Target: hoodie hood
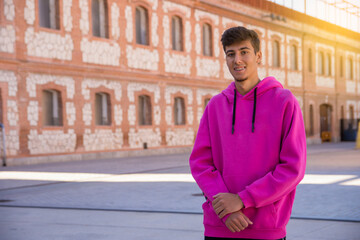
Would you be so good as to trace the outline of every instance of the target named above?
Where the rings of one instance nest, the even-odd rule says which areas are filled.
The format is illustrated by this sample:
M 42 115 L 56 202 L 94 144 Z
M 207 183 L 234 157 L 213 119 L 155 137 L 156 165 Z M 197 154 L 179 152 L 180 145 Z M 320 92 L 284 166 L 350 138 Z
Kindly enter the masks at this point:
M 282 84 L 275 79 L 274 77 L 270 76 L 271 77 L 267 77 L 262 80 L 252 89 L 246 94 L 241 97 L 243 98 L 241 99 L 248 100 L 253 100 L 256 95 L 257 97 L 263 94 L 269 90 L 273 88 L 283 88 Z M 236 89 L 235 84 L 235 82 L 232 82 L 226 89 L 222 91 L 222 94 L 226 96 L 229 102 L 232 103 L 234 102 L 234 90 Z M 255 96 L 254 94 L 255 88 L 257 89 L 256 94 Z M 237 91 L 237 95 L 241 96 Z
M 251 131 L 253 134 L 255 129 L 256 109 L 256 100 L 258 96 L 260 96 L 271 89 L 276 88 L 283 88 L 283 87 L 280 82 L 279 82 L 273 77 L 267 77 L 261 81 L 252 89 L 246 94 L 241 98 L 244 100 L 252 100 L 254 101 L 253 106 L 252 123 L 252 127 Z M 226 89 L 222 91 L 222 95 L 223 93 L 227 98 L 228 102 L 233 104 L 232 128 L 232 134 L 234 134 L 235 128 L 235 124 L 236 118 L 235 120 L 236 112 L 236 101 L 237 95 L 240 95 L 236 89 L 235 82 L 232 82 Z

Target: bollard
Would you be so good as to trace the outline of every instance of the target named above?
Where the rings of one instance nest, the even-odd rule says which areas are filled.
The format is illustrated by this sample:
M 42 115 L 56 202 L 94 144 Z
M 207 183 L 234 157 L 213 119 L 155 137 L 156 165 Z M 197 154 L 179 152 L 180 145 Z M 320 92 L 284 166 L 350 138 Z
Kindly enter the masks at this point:
M 358 128 L 356 142 L 356 149 L 360 149 L 360 120 L 358 123 Z

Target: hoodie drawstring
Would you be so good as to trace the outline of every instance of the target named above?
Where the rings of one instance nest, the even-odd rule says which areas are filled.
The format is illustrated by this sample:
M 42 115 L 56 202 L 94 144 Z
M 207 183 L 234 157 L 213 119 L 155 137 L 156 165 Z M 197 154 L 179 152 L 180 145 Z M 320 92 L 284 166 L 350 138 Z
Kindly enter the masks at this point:
M 256 97 L 257 88 L 255 88 L 254 91 L 254 104 L 253 108 L 252 125 L 252 132 L 254 132 L 255 126 L 256 107 L 256 99 L 257 95 Z M 234 132 L 235 122 L 236 102 L 236 94 L 237 96 L 236 87 L 234 90 L 234 99 L 233 110 L 232 127 L 232 135 Z
M 236 97 L 237 93 L 236 92 L 236 87 L 234 90 L 234 98 L 233 111 L 232 126 L 232 135 L 234 132 L 235 118 L 236 103 Z
M 252 125 L 252 131 L 253 133 L 255 128 L 255 124 L 256 108 L 256 99 L 257 95 L 256 97 L 257 88 L 255 88 L 254 91 L 254 103 L 253 110 Z

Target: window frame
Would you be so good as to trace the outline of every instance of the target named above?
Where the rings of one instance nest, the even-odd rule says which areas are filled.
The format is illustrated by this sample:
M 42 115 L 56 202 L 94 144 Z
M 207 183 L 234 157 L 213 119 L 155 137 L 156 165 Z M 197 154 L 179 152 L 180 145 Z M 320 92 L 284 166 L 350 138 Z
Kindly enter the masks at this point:
M 150 16 L 149 12 L 148 7 L 141 5 L 137 5 L 134 10 L 134 14 L 135 38 L 135 42 L 137 45 L 146 46 L 150 46 L 150 21 Z M 137 14 L 138 10 L 141 14 L 140 10 L 141 11 L 143 11 L 145 15 L 144 19 L 141 18 L 141 15 L 140 16 L 140 29 L 138 29 L 138 19 Z M 145 39 L 142 39 L 142 37 L 141 33 L 144 29 L 142 29 L 143 24 L 141 24 L 142 21 L 144 21 L 147 20 L 145 25 Z M 138 38 L 138 33 L 139 31 L 140 36 L 139 40 Z
M 213 33 L 213 27 L 211 23 L 206 21 L 207 22 L 203 22 L 201 26 L 201 31 L 202 49 L 202 56 L 207 57 L 214 57 L 214 52 Z M 209 35 L 207 39 L 209 40 L 208 43 L 206 41 L 204 27 L 207 26 L 208 26 L 210 31 L 209 30 Z M 209 47 L 205 49 L 205 45 L 209 45 Z M 210 52 L 207 52 L 208 51 Z
M 63 107 L 62 92 L 56 89 L 50 88 L 45 88 L 41 90 L 42 102 L 42 126 L 45 127 L 62 127 L 64 126 L 63 117 Z M 47 99 L 46 93 L 49 97 L 49 93 L 51 96 L 50 107 L 45 105 L 46 104 L 45 99 L 46 97 Z M 51 111 L 51 113 L 48 113 L 47 110 Z M 56 105 L 54 104 L 57 103 Z
M 281 48 L 280 50 L 281 46 L 280 41 L 279 39 L 273 39 L 272 42 L 272 67 L 275 68 L 281 68 Z M 277 57 L 275 59 L 275 52 Z M 276 52 L 275 47 L 275 45 L 277 50 Z
M 177 126 L 185 126 L 187 121 L 186 120 L 186 105 L 185 98 L 182 96 L 176 96 L 172 99 L 174 99 L 173 108 L 173 113 L 174 125 Z M 182 112 L 181 116 L 181 120 L 179 121 L 177 114 L 178 112 Z M 179 103 L 180 101 L 180 108 L 176 108 L 179 107 L 178 101 Z M 179 109 L 180 109 L 180 111 L 176 111 Z
M 138 126 L 143 127 L 148 127 L 153 125 L 153 106 L 152 97 L 151 95 L 147 93 L 142 93 L 144 94 L 139 94 L 137 97 L 137 120 Z M 146 113 L 145 110 L 144 105 L 146 105 L 150 106 L 150 113 Z M 150 120 L 147 119 L 147 116 L 150 116 Z M 146 102 L 147 100 L 147 104 Z
M 49 30 L 60 31 L 62 28 L 61 17 L 62 19 L 61 1 L 59 0 L 35 0 L 35 4 L 37 11 L 37 17 L 36 15 L 37 22 L 37 26 L 40 28 Z M 44 19 L 45 16 L 42 13 L 44 10 L 40 8 L 44 7 L 44 2 L 49 3 L 48 8 L 49 8 L 49 12 L 47 16 L 45 17 L 48 18 L 48 19 Z M 51 8 L 51 3 L 48 1 L 54 1 L 55 9 L 55 17 L 54 15 L 52 19 L 51 13 L 52 9 Z M 49 21 L 45 24 L 47 25 L 42 25 L 45 20 L 46 21 L 47 20 Z M 55 23 L 50 22 L 55 20 Z M 51 25 L 55 24 L 55 26 Z
M 111 96 L 108 92 L 98 91 L 100 92 L 95 92 L 94 103 L 94 122 L 95 126 L 111 126 L 112 124 L 112 117 L 113 113 L 112 112 L 112 107 Z M 98 109 L 98 97 L 101 97 L 101 100 L 100 109 Z M 98 111 L 102 112 L 101 113 L 100 116 L 98 115 Z M 104 113 L 106 113 L 106 117 L 105 118 Z
M 172 50 L 175 51 L 184 52 L 184 29 L 183 18 L 177 14 L 175 14 L 171 16 L 171 40 Z M 174 27 L 174 19 L 178 19 L 179 21 L 179 28 L 181 29 L 176 29 L 179 30 L 179 31 L 177 35 L 177 39 L 173 39 L 175 38 L 174 33 L 178 32 L 176 30 Z M 175 43 L 179 41 L 181 42 L 178 44 Z
M 100 38 L 109 39 L 109 20 L 110 22 L 109 15 L 109 7 L 108 0 L 91 0 L 91 26 L 92 36 Z M 95 18 L 93 6 L 94 2 L 98 2 L 98 8 L 96 8 L 98 11 L 97 19 L 98 23 L 98 30 L 97 28 L 98 33 L 95 34 L 94 29 L 95 29 L 94 24 Z M 102 11 L 104 12 L 102 14 L 101 10 Z M 102 8 L 100 7 L 103 6 Z

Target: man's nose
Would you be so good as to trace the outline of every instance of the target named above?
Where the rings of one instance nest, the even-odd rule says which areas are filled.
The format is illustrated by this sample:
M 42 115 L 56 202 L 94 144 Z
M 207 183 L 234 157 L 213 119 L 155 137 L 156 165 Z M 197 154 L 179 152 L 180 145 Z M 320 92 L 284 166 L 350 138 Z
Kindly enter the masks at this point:
M 242 58 L 240 54 L 236 54 L 235 57 L 235 63 L 238 63 L 236 64 L 241 63 L 242 59 Z

